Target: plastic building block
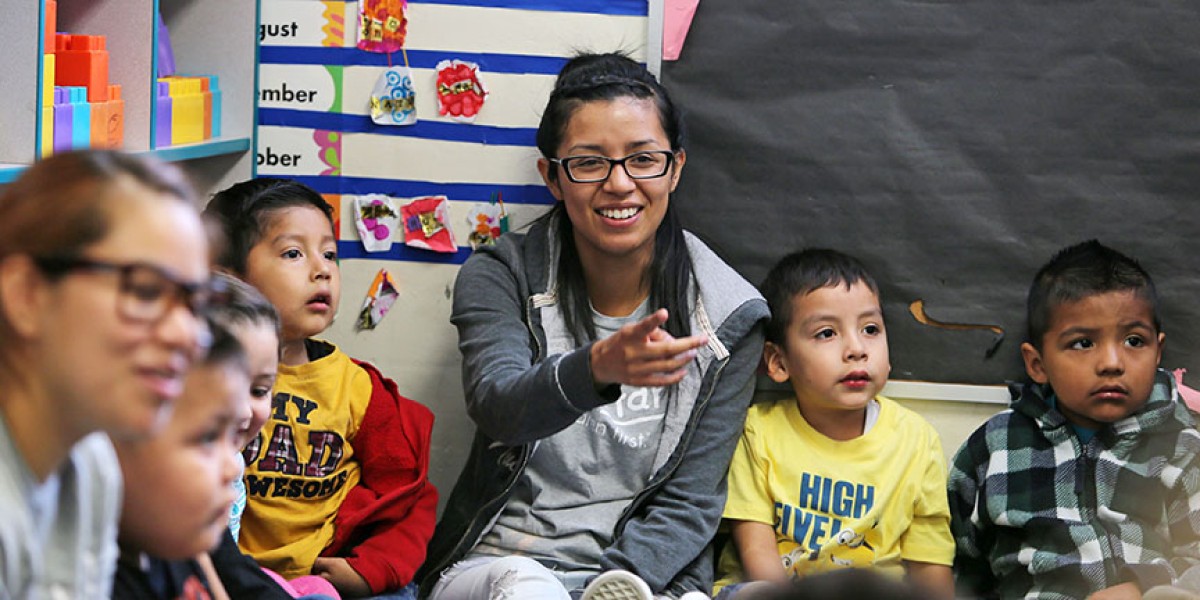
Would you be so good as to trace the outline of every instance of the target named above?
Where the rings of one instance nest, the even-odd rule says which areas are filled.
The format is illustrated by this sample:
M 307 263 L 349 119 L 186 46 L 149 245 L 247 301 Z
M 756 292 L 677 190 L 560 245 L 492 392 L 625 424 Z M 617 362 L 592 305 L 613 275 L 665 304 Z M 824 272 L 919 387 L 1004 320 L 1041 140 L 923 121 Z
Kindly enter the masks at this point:
M 158 78 L 158 121 L 155 125 L 156 147 L 194 143 L 220 136 L 221 104 L 221 92 L 216 87 L 220 80 L 215 76 L 176 76 Z
M 121 86 L 117 84 L 109 84 L 109 100 L 107 104 L 107 114 L 108 118 L 106 140 L 105 146 L 109 148 L 118 149 L 122 147 L 124 142 L 123 132 L 125 103 L 122 97 Z
M 88 102 L 104 102 L 108 100 L 107 95 L 109 80 L 109 57 L 106 47 L 106 40 L 104 36 L 57 34 L 56 39 L 56 84 L 64 86 L 82 86 L 87 87 Z
M 219 77 L 213 75 L 208 77 L 209 81 L 209 92 L 211 96 L 211 118 L 212 118 L 210 138 L 220 138 L 222 134 L 221 126 L 222 120 L 222 113 L 221 109 L 222 99 L 222 93 L 219 86 Z
M 172 102 L 171 127 L 171 145 L 200 142 L 203 130 L 199 123 L 202 116 L 202 100 L 197 93 L 191 92 L 192 81 L 185 78 L 175 77 L 164 78 L 169 84 L 169 92 Z
M 55 33 L 57 30 L 57 4 L 56 0 L 45 0 L 44 5 L 44 26 L 43 53 L 52 54 L 55 52 Z
M 77 149 L 89 148 L 91 141 L 91 106 L 87 101 L 87 88 L 80 86 L 66 87 L 69 91 L 70 102 L 73 106 L 72 139 L 72 148 Z
M 66 88 L 56 87 L 54 92 L 53 121 L 53 133 L 54 139 L 52 150 L 56 153 L 72 150 L 72 134 L 74 106 L 70 102 L 70 93 Z
M 156 109 L 156 120 L 154 124 L 154 146 L 159 149 L 171 145 L 172 134 L 171 130 L 173 118 L 172 111 L 172 99 L 170 95 L 170 84 L 165 80 L 159 80 L 157 84 Z
M 46 157 L 53 154 L 54 146 L 54 108 L 52 103 L 48 106 L 42 106 L 40 109 L 40 115 L 42 130 L 40 149 L 41 156 Z
M 203 113 L 202 117 L 203 135 L 203 139 L 210 139 L 213 137 L 212 130 L 212 106 L 213 97 L 210 88 L 210 78 L 206 77 L 200 77 L 201 93 L 203 100 Z
M 43 67 L 42 88 L 41 92 L 42 98 L 42 106 L 53 106 L 54 102 L 55 72 L 56 58 L 56 54 L 43 54 Z
M 90 112 L 89 133 L 89 146 L 93 148 L 104 148 L 108 147 L 108 123 L 110 102 L 106 102 L 89 103 Z

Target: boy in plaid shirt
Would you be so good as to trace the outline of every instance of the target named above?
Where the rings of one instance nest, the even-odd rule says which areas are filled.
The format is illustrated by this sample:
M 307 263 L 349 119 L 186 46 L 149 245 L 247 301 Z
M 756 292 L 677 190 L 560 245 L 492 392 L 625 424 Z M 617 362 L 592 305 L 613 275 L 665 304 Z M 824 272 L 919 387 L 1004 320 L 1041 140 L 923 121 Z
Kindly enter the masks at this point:
M 1181 581 L 1185 572 L 1200 563 L 1200 433 L 1177 393 L 1173 378 L 1158 367 L 1164 339 L 1156 312 L 1156 292 L 1150 277 L 1135 261 L 1093 240 L 1060 251 L 1036 276 L 1028 298 L 1029 341 L 1020 347 L 1031 383 L 1013 389 L 1014 403 L 974 432 L 954 458 L 949 479 L 950 510 L 957 549 L 954 567 L 960 596 L 1057 599 L 1139 598 L 1153 586 L 1186 586 L 1196 572 Z

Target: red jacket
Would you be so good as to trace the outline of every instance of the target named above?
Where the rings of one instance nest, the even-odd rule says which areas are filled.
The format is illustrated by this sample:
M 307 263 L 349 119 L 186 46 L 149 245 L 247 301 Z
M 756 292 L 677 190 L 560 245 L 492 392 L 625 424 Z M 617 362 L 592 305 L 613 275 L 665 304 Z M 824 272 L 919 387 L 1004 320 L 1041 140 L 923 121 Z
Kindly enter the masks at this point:
M 361 463 L 361 480 L 348 494 L 336 515 L 334 538 L 320 555 L 328 557 L 342 557 L 361 575 L 376 594 L 400 589 L 411 582 L 417 569 L 425 560 L 427 544 L 432 536 L 436 520 L 437 490 L 428 480 L 429 452 L 433 415 L 428 408 L 400 395 L 394 382 L 382 375 L 373 365 L 354 359 L 371 377 L 372 394 L 368 408 L 354 442 L 356 458 Z

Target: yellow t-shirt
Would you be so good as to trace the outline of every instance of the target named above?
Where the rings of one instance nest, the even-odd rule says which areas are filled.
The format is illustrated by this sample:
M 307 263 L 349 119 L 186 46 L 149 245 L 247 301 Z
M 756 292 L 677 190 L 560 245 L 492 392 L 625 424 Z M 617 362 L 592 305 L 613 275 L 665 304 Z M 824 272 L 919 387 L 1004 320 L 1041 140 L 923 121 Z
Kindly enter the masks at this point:
M 878 420 L 864 435 L 849 441 L 835 441 L 814 430 L 803 418 L 794 400 L 752 405 L 730 467 L 725 518 L 766 523 L 774 528 L 780 555 L 786 569 L 795 577 L 848 567 L 867 567 L 898 576 L 903 574 L 902 559 L 947 565 L 953 562 L 954 544 L 949 528 L 945 463 L 938 434 L 921 416 L 880 395 Z M 742 581 L 742 569 L 733 542 L 728 543 L 721 556 L 715 593 L 725 586 Z
M 248 459 L 245 474 L 247 505 L 243 518 L 239 546 L 259 563 L 288 579 L 310 574 L 315 559 L 333 538 L 335 517 L 348 491 L 359 483 L 360 469 L 352 444 L 371 398 L 372 387 L 368 373 L 352 362 L 349 356 L 334 348 L 330 354 L 302 365 L 281 365 L 274 389 L 272 411 L 257 439 L 251 442 L 244 454 Z

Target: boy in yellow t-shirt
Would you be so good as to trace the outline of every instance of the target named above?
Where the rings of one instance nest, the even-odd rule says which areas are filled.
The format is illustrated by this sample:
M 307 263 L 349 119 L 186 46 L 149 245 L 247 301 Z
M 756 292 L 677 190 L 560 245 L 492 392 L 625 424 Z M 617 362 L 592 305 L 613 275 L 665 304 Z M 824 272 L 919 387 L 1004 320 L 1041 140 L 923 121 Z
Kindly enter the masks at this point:
M 871 569 L 908 578 L 937 598 L 953 598 L 952 564 L 954 553 L 945 488 L 946 472 L 939 436 L 923 418 L 878 394 L 886 382 L 890 368 L 886 334 L 875 281 L 858 260 L 833 250 L 811 249 L 785 256 L 769 273 L 761 289 L 772 311 L 764 354 L 768 375 L 776 382 L 790 381 L 796 400 L 752 405 L 730 468 L 728 500 L 723 516 L 730 526 L 732 541 L 721 556 L 715 593 L 718 600 L 748 600 L 775 589 L 778 583 L 810 574 L 850 567 Z

